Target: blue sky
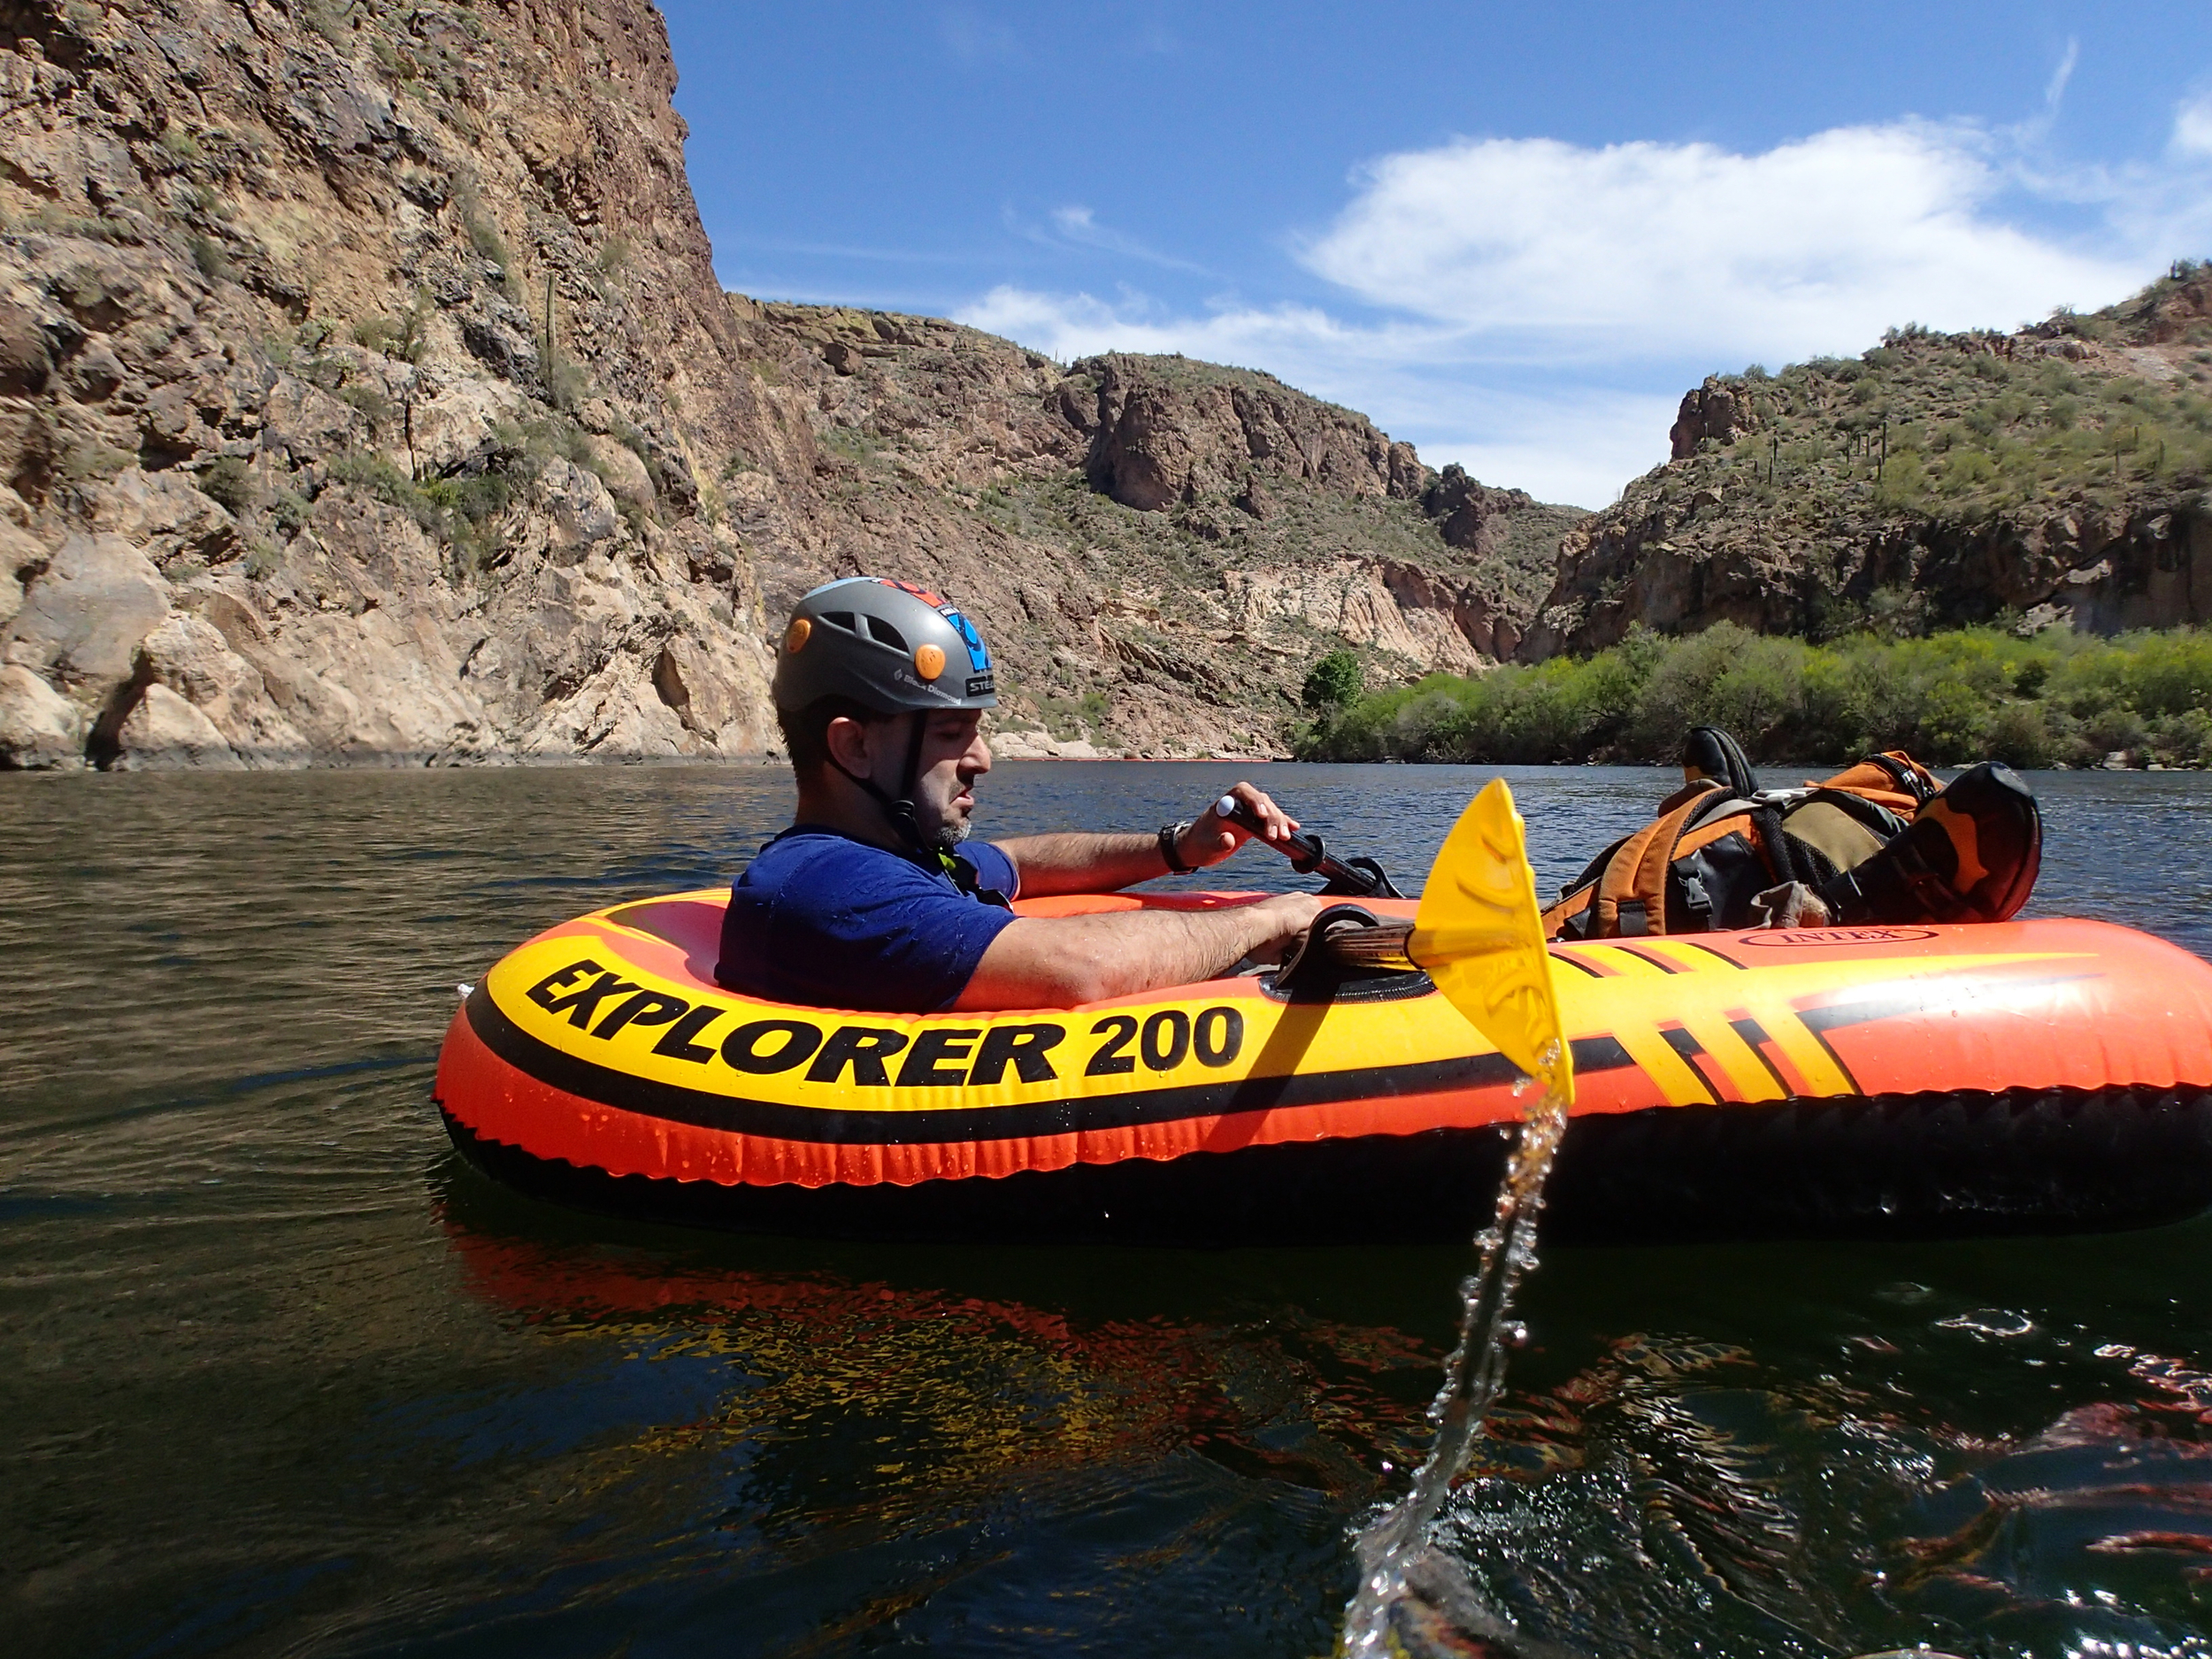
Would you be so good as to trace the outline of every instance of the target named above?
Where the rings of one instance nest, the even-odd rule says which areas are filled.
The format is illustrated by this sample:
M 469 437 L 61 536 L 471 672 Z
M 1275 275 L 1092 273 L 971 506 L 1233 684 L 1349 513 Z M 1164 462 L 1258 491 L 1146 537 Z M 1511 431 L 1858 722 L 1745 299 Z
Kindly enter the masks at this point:
M 2117 299 L 2180 257 L 2212 257 L 2212 5 L 1661 5 L 979 4 L 739 5 L 668 3 L 693 181 L 725 286 L 753 295 L 949 315 L 1065 358 L 1107 349 L 1173 350 L 1258 368 L 1369 414 L 1425 456 L 1551 499 L 1599 506 L 1664 453 L 1675 402 L 1707 373 L 1864 349 L 1889 323 L 2012 326 L 2065 303 L 2086 309 Z

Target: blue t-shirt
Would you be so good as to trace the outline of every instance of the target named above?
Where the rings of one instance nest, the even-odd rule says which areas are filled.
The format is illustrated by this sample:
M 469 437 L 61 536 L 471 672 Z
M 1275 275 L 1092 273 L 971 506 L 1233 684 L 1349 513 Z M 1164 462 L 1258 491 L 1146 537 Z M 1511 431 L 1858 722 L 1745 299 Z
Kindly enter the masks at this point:
M 960 996 L 990 943 L 1014 918 L 1010 911 L 964 892 L 949 875 L 923 868 L 906 856 L 824 829 L 798 825 L 768 842 L 734 883 L 725 918 L 717 979 L 733 991 L 767 1000 L 815 1006 L 893 1012 L 930 1012 L 943 1010 Z M 1018 877 L 1010 856 L 995 844 L 975 842 L 955 854 L 975 872 L 978 886 L 1011 899 L 1018 894 Z

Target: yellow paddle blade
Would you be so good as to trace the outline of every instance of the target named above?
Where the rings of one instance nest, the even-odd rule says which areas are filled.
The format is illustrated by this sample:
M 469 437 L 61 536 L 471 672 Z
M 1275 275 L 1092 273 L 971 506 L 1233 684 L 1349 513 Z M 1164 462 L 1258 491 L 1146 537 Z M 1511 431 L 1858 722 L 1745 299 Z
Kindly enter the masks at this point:
M 1497 778 L 1475 796 L 1448 836 L 1429 874 L 1408 949 L 1409 956 L 1427 971 L 1445 997 L 1520 1071 L 1549 1085 L 1570 1107 L 1573 1101 L 1572 1062 L 1562 1023 L 1519 813 L 1504 780 Z

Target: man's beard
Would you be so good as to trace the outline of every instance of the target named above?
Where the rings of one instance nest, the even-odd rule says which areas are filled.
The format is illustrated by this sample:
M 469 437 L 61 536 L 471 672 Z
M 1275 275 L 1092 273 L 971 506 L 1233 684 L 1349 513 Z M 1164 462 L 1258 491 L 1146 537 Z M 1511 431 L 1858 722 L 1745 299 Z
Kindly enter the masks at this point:
M 927 847 L 947 854 L 955 851 L 971 835 L 972 825 L 970 818 L 952 817 L 934 803 L 918 801 L 918 826 Z

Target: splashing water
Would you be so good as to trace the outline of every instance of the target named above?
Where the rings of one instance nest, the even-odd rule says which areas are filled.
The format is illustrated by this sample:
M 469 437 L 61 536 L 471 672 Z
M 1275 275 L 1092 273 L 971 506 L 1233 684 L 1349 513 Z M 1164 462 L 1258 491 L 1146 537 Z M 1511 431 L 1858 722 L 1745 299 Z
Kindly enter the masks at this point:
M 1564 1100 L 1554 1087 L 1561 1052 L 1555 1041 L 1543 1052 L 1537 1078 L 1522 1079 L 1515 1091 L 1524 1101 L 1522 1125 L 1502 1181 L 1493 1223 L 1475 1240 L 1480 1256 L 1477 1272 L 1462 1282 L 1463 1310 L 1458 1345 L 1445 1362 L 1444 1382 L 1429 1409 L 1435 1440 L 1404 1497 L 1364 1528 L 1355 1543 L 1361 1572 L 1360 1587 L 1348 1608 L 1341 1647 L 1348 1659 L 1378 1659 L 1389 1653 L 1394 1620 L 1407 1599 L 1410 1579 L 1431 1552 L 1431 1530 L 1466 1466 L 1489 1408 L 1502 1388 L 1508 1344 L 1517 1344 L 1522 1329 L 1508 1318 L 1515 1290 L 1523 1274 L 1536 1263 L 1535 1235 L 1545 1186 L 1567 1119 Z

